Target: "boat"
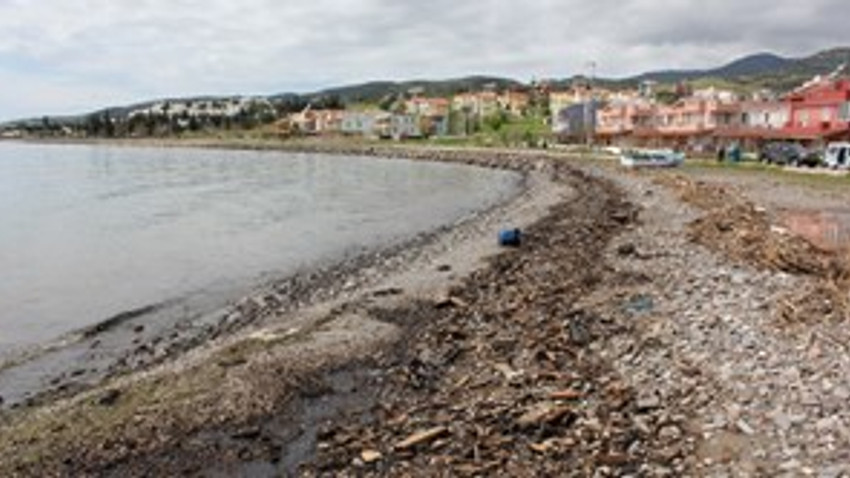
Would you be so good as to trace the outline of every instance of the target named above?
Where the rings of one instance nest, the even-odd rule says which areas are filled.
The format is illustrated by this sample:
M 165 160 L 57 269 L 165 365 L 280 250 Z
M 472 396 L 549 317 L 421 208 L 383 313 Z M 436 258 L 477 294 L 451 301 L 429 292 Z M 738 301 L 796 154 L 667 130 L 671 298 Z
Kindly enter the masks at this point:
M 675 167 L 681 165 L 684 161 L 685 157 L 684 153 L 678 152 L 671 150 L 627 150 L 621 155 L 620 160 L 622 166 L 631 168 L 652 167 Z

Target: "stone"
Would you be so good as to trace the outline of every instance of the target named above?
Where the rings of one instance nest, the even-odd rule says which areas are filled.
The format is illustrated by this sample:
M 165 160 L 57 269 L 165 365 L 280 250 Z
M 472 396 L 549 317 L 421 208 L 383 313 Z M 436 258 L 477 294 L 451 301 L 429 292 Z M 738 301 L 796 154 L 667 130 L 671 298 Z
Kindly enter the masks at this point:
M 751 435 L 756 434 L 754 430 L 746 421 L 742 419 L 738 419 L 735 423 L 737 430 L 746 435 Z
M 363 463 L 368 464 L 376 462 L 382 459 L 384 457 L 379 451 L 366 449 L 361 452 L 360 457 Z
M 117 389 L 110 389 L 101 395 L 97 400 L 97 404 L 103 406 L 111 406 L 115 404 L 123 393 Z
M 666 425 L 660 429 L 658 435 L 661 440 L 665 441 L 670 442 L 678 440 L 682 437 L 682 431 L 678 426 L 674 425 Z
M 660 408 L 662 404 L 660 398 L 654 393 L 646 393 L 638 396 L 636 403 L 636 405 L 639 411 L 649 411 Z

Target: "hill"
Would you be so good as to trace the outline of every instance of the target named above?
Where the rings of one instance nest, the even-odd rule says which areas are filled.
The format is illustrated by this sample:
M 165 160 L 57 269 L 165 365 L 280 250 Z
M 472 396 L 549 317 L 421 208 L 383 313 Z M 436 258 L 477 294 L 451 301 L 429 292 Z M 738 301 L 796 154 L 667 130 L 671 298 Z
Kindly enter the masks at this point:
M 419 89 L 425 96 L 447 97 L 461 92 L 479 90 L 488 85 L 493 85 L 499 89 L 524 87 L 522 83 L 511 79 L 487 76 L 470 76 L 461 78 L 442 80 L 416 80 L 400 82 L 388 81 L 378 81 L 332 88 L 300 96 L 310 101 L 315 101 L 322 98 L 337 97 L 344 103 L 377 102 L 389 95 L 403 94 L 413 89 Z M 273 95 L 270 99 L 274 101 L 293 95 L 290 92 L 285 94 Z
M 843 47 L 826 50 L 807 57 L 797 58 L 786 58 L 769 53 L 761 53 L 747 56 L 717 68 L 702 70 L 665 70 L 646 73 L 622 80 L 634 84 L 647 79 L 663 83 L 673 83 L 681 81 L 700 81 L 715 80 L 752 88 L 768 88 L 780 91 L 790 90 L 816 75 L 829 74 L 841 65 L 850 63 L 850 48 Z

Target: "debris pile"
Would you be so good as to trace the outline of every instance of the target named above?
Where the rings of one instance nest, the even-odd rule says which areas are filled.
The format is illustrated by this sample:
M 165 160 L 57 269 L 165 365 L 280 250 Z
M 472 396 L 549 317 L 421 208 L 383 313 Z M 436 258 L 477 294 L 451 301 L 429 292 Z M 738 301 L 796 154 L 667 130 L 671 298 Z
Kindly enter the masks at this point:
M 612 191 L 586 179 L 570 182 L 585 186 L 574 202 L 556 207 L 548 218 L 529 230 L 524 252 L 503 254 L 450 293 L 455 300 L 423 305 L 407 310 L 375 311 L 388 319 L 403 321 L 408 314 L 422 319 L 421 307 L 428 307 L 430 317 L 412 327 L 393 363 L 387 364 L 384 379 L 369 417 L 354 416 L 328 423 L 320 430 L 316 460 L 299 471 L 306 476 L 432 475 L 483 476 L 498 474 L 514 476 L 677 475 L 686 471 L 693 444 L 685 416 L 671 412 L 661 400 L 647 391 L 633 390 L 587 344 L 619 332 L 615 325 L 573 305 L 577 299 L 599 285 L 606 266 L 597 253 L 616 231 L 628 224 L 636 212 Z
M 814 280 L 801 290 L 791 291 L 782 305 L 781 318 L 795 322 L 824 318 L 844 320 L 850 316 L 850 256 L 845 252 L 827 251 L 816 246 L 804 238 L 793 234 L 781 227 L 772 224 L 767 211 L 754 205 L 737 192 L 725 187 L 692 180 L 679 176 L 658 178 L 658 182 L 673 189 L 682 200 L 705 210 L 705 214 L 690 225 L 689 237 L 695 242 L 722 253 L 736 261 L 761 268 L 810 277 Z

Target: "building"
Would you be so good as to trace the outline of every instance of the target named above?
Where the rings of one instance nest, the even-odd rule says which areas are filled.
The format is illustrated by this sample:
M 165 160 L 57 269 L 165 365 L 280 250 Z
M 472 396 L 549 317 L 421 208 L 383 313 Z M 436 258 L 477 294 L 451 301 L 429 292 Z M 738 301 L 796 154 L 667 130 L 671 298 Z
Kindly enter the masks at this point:
M 376 117 L 374 125 L 374 133 L 378 138 L 399 140 L 422 137 L 422 134 L 419 123 L 419 117 L 407 114 L 398 114 L 384 113 Z
M 450 101 L 444 98 L 433 98 L 415 97 L 405 101 L 405 112 L 418 118 L 420 133 L 426 136 L 447 136 L 449 128 L 449 117 L 451 105 Z
M 398 140 L 412 138 L 418 138 L 422 136 L 422 132 L 420 128 L 419 117 L 407 114 L 395 114 L 377 110 L 361 112 L 345 112 L 342 117 L 341 124 L 341 133 L 348 135 L 354 135 L 372 138 L 391 139 Z
M 553 117 L 552 130 L 561 142 L 584 142 L 589 139 L 593 138 L 596 125 L 597 111 L 597 103 L 592 100 L 585 103 L 577 103 L 562 109 Z
M 405 113 L 420 116 L 436 116 L 447 117 L 450 111 L 451 102 L 444 98 L 429 98 L 416 96 L 410 99 L 405 102 Z
M 367 111 L 357 112 L 347 111 L 343 114 L 341 124 L 341 132 L 346 135 L 355 135 L 368 137 L 375 136 L 376 125 L 378 118 L 384 114 L 382 111 L 375 110 L 373 111 Z
M 315 110 L 308 106 L 299 113 L 292 114 L 289 119 L 291 124 L 302 134 L 329 134 L 342 132 L 342 125 L 345 112 L 342 110 Z
M 850 139 L 850 79 L 832 75 L 826 78 L 816 78 L 784 97 L 789 107 L 789 118 L 781 134 L 783 138 L 811 144 Z
M 597 109 L 596 113 L 595 136 L 598 142 L 609 145 L 615 145 L 627 147 L 636 146 L 636 142 L 634 134 L 636 129 L 651 129 L 654 123 L 655 108 L 651 102 L 638 96 L 628 98 L 623 98 L 611 102 L 603 108 Z
M 514 116 L 524 116 L 529 108 L 530 102 L 530 95 L 526 92 L 509 90 L 502 93 L 497 96 L 497 102 L 500 109 Z
M 748 150 L 759 150 L 766 142 L 780 137 L 782 129 L 787 125 L 790 117 L 790 108 L 787 102 L 775 100 L 753 100 L 727 105 L 719 112 L 718 123 L 716 134 L 718 146 L 736 143 Z
M 499 97 L 497 93 L 493 91 L 483 91 L 479 92 L 460 93 L 453 97 L 451 106 L 452 110 L 465 112 L 465 113 L 481 117 L 485 117 L 493 115 L 499 112 L 500 108 L 498 99 Z

